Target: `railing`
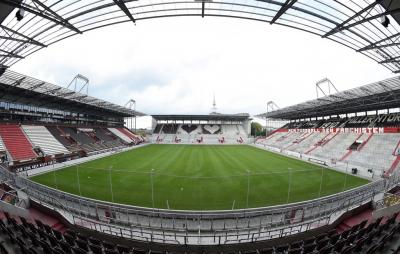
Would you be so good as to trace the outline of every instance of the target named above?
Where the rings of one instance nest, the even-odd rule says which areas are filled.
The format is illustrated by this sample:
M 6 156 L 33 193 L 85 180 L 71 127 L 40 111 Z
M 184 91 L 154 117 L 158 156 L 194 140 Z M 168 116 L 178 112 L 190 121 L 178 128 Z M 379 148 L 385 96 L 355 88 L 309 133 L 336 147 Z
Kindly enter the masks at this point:
M 0 167 L 0 177 L 11 185 L 25 191 L 31 199 L 59 212 L 74 224 L 89 228 L 101 232 L 106 232 L 122 237 L 140 240 L 176 244 L 212 244 L 250 242 L 263 240 L 295 234 L 328 224 L 347 211 L 373 200 L 376 194 L 381 193 L 399 184 L 400 176 L 398 172 L 387 179 L 381 179 L 363 186 L 329 196 L 303 202 L 267 207 L 232 210 L 206 211 L 187 211 L 147 208 L 111 203 L 87 198 L 60 191 L 37 183 L 25 178 L 16 175 Z

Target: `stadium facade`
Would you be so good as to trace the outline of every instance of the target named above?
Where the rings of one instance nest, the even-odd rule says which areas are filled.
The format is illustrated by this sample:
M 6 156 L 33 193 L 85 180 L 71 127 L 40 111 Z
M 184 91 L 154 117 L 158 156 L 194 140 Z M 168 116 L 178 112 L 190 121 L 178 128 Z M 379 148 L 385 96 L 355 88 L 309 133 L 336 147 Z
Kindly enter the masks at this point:
M 32 181 L 29 176 L 45 172 L 54 172 L 67 166 L 75 166 L 78 180 L 80 163 L 128 150 L 137 149 L 146 139 L 124 127 L 125 119 L 145 114 L 9 70 L 10 66 L 38 51 L 66 38 L 105 26 L 154 18 L 184 16 L 209 16 L 238 18 L 277 24 L 308 32 L 329 39 L 363 54 L 395 73 L 400 72 L 399 36 L 400 6 L 398 1 L 383 0 L 373 1 L 289 1 L 182 1 L 79 1 L 1 0 L 0 5 L 0 141 L 1 214 L 5 219 L 0 221 L 1 238 L 0 250 L 5 253 L 217 253 L 393 253 L 393 239 L 398 239 L 399 225 L 397 221 L 400 199 L 398 195 L 400 154 L 399 106 L 400 80 L 396 77 L 263 114 L 259 117 L 290 121 L 266 137 L 257 139 L 253 146 L 332 168 L 337 171 L 360 176 L 371 181 L 366 185 L 312 200 L 269 207 L 208 211 L 162 209 L 126 205 L 87 198 L 58 190 Z M 230 115 L 215 114 L 211 115 L 153 115 L 153 134 L 149 141 L 154 143 L 211 144 L 239 144 L 252 142 L 248 139 L 250 115 L 244 114 Z

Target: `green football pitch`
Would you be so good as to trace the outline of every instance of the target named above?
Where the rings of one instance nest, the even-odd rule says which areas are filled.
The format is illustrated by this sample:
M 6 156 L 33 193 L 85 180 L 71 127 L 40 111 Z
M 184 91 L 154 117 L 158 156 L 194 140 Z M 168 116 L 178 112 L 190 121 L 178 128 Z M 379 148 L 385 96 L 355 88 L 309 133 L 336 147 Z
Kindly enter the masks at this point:
M 153 144 L 70 167 L 32 177 L 33 181 L 68 192 L 96 199 L 138 206 L 190 210 L 237 209 L 241 208 L 266 206 L 306 200 L 328 195 L 368 183 L 367 180 L 328 169 L 319 166 L 266 151 L 246 145 L 159 145 Z

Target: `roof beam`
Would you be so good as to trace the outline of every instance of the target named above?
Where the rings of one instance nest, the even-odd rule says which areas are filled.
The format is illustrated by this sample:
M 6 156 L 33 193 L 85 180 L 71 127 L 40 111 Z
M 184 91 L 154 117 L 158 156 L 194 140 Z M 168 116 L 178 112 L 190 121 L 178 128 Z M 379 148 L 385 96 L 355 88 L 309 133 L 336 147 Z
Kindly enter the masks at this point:
M 25 40 L 11 37 L 4 36 L 0 35 L 0 39 L 8 40 L 24 43 L 30 43 L 30 42 L 29 40 Z
M 17 55 L 9 54 L 0 54 L 0 57 L 5 58 L 16 58 L 23 59 L 23 57 Z
M 330 97 L 341 100 L 346 99 L 346 98 L 341 97 L 337 95 L 330 95 Z
M 381 64 L 390 63 L 399 61 L 400 60 L 400 56 L 395 57 L 389 58 L 387 59 L 379 62 L 379 64 Z
M 4 31 L 12 33 L 26 39 L 28 41 L 24 41 L 24 42 L 32 44 L 43 47 L 47 47 L 48 46 L 44 44 L 29 37 L 12 29 L 0 24 L 0 29 L 1 27 Z M 11 38 L 10 39 L 11 41 Z
M 1 0 L 0 2 L 13 7 L 22 9 L 28 12 L 41 17 L 62 26 L 72 30 L 80 34 L 82 34 L 82 32 L 78 29 L 72 25 L 66 20 L 60 16 L 38 0 L 33 0 L 31 1 L 41 6 L 44 10 L 42 10 L 36 6 L 32 6 L 27 4 L 22 3 L 18 3 L 12 0 Z M 48 15 L 46 15 L 46 12 L 52 14 L 52 16 Z
M 24 77 L 20 78 L 20 79 L 15 81 L 11 86 L 12 86 L 16 87 L 20 85 L 23 81 L 24 79 L 25 81 L 26 77 Z
M 344 30 L 344 26 L 351 21 L 360 16 L 365 12 L 373 8 L 378 4 L 384 0 L 377 0 L 375 1 L 363 9 L 356 13 L 352 16 L 347 19 L 340 24 L 339 24 L 329 32 L 322 36 L 322 38 L 325 38 L 343 30 Z
M 47 83 L 43 82 L 32 86 L 28 89 L 26 90 L 34 90 L 46 84 Z
M 99 100 L 95 98 L 91 98 L 93 99 L 89 99 L 84 102 L 89 103 Z
M 369 48 L 364 48 L 357 50 L 357 52 L 361 52 L 363 51 L 375 49 L 379 49 L 387 47 L 398 46 L 400 45 L 400 42 L 393 42 L 393 43 L 382 45 L 376 45 Z
M 390 40 L 400 36 L 400 33 L 395 33 L 397 34 L 394 34 L 385 38 L 375 42 L 369 45 L 357 50 L 357 52 L 360 52 L 374 48 L 379 44 L 388 40 Z
M 383 82 L 378 82 L 379 85 L 386 91 L 391 91 L 391 89 L 386 86 Z
M 72 92 L 74 91 L 66 93 L 62 94 L 59 94 L 64 97 L 65 96 L 67 96 L 75 94 L 77 92 Z M 68 99 L 70 99 L 69 97 Z
M 81 95 L 83 96 L 79 96 L 71 98 L 70 99 L 76 100 L 80 100 L 88 96 L 86 95 Z
M 78 33 L 82 34 L 82 32 L 81 31 L 71 24 L 65 19 L 63 17 L 59 15 L 49 7 L 44 4 L 39 0 L 30 0 L 33 2 L 37 4 L 47 11 L 48 12 L 52 14 L 57 20 L 61 21 L 61 24 L 66 27 Z
M 400 13 L 400 8 L 398 8 L 388 11 L 386 11 L 382 13 L 366 18 L 364 18 L 360 20 L 349 25 L 343 27 L 339 29 L 340 31 L 344 30 L 348 30 L 348 29 L 358 25 L 362 24 L 366 22 L 368 22 L 386 15 L 391 15 Z
M 130 12 L 126 5 L 124 0 L 113 0 L 115 4 L 119 6 L 119 7 L 128 17 L 133 23 L 136 23 L 136 21 Z
M 205 12 L 205 3 L 206 2 L 202 1 L 202 15 L 201 13 L 202 18 L 204 18 Z
M 57 88 L 49 90 L 46 91 L 45 94 L 54 94 L 54 92 L 55 92 L 62 89 L 61 87 L 57 87 Z
M 372 92 L 368 89 L 365 87 L 360 87 L 360 90 L 362 90 L 368 95 L 372 94 Z
M 286 1 L 279 10 L 270 22 L 270 24 L 274 24 L 283 14 L 297 2 L 297 0 L 286 0 Z
M 6 53 L 0 56 L 5 57 L 11 57 L 15 58 L 24 59 L 25 57 L 19 55 L 5 50 L 0 49 L 0 52 L 4 53 Z

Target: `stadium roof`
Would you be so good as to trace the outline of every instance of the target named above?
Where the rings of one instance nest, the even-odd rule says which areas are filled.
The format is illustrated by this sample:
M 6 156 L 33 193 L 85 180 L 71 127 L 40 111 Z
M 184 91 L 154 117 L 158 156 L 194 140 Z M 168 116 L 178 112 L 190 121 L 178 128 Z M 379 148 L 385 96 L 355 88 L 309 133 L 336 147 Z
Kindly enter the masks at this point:
M 45 107 L 55 109 L 70 110 L 77 113 L 82 112 L 87 113 L 96 111 L 98 113 L 113 115 L 124 117 L 143 116 L 144 114 L 115 104 L 105 101 L 52 84 L 21 74 L 15 72 L 7 69 L 4 74 L 0 78 L 0 100 L 16 103 L 20 103 L 35 106 Z
M 400 77 L 398 76 L 378 82 L 355 88 L 320 98 L 273 111 L 258 115 L 258 117 L 277 119 L 293 120 L 307 118 L 336 115 L 349 113 L 353 113 L 392 108 L 396 108 L 400 107 Z
M 153 118 L 157 120 L 162 120 L 181 121 L 193 121 L 191 120 L 200 121 L 244 121 L 248 119 L 249 119 L 250 115 L 246 113 L 242 113 L 238 114 L 219 114 L 197 115 L 152 115 Z
M 276 24 L 301 30 L 332 40 L 361 53 L 383 65 L 393 72 L 400 72 L 400 24 L 400 1 L 386 0 L 328 0 L 324 1 L 316 0 L 234 0 L 185 0 L 181 1 L 165 0 L 80 0 L 73 1 L 66 0 L 0 0 L 0 66 L 6 68 L 37 51 L 64 39 L 95 29 L 111 25 L 128 22 L 134 24 L 141 20 L 165 17 L 190 16 L 208 17 L 206 16 L 239 18 Z M 381 18 L 387 16 L 390 22 L 386 28 L 381 22 Z M 18 10 L 24 10 L 24 15 L 16 15 Z

